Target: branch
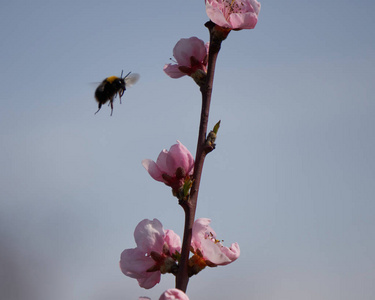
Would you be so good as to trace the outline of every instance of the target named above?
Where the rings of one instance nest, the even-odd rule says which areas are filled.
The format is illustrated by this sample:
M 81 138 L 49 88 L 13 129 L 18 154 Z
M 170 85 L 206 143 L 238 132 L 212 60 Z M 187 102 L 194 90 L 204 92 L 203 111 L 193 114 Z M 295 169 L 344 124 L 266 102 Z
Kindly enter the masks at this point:
M 230 31 L 223 30 L 210 21 L 204 25 L 209 29 L 210 35 L 210 42 L 208 60 L 207 75 L 205 84 L 201 86 L 202 102 L 201 114 L 198 138 L 195 162 L 193 178 L 193 184 L 190 191 L 190 197 L 188 201 L 181 201 L 180 204 L 183 208 L 185 213 L 185 223 L 181 257 L 179 264 L 179 269 L 176 278 L 176 288 L 186 292 L 189 279 L 188 272 L 188 265 L 192 234 L 192 228 L 194 223 L 199 189 L 204 161 L 207 153 L 206 140 L 208 122 L 215 68 L 217 57 L 221 47 L 221 42 L 226 38 Z

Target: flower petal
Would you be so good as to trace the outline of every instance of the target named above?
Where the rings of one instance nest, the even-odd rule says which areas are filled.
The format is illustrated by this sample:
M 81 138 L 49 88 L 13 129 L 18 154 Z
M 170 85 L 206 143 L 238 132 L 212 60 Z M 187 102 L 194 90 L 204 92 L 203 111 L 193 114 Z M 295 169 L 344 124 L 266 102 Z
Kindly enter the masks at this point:
M 202 62 L 205 58 L 207 54 L 207 49 L 205 44 L 204 41 L 196 37 L 191 37 L 188 39 L 192 49 L 191 56 L 195 57 L 196 60 Z
M 137 279 L 140 286 L 146 289 L 151 288 L 160 282 L 161 275 L 160 271 L 150 272 L 146 271 L 155 264 L 155 263 L 151 257 L 145 255 L 137 249 L 126 249 L 121 253 L 120 267 L 123 273 L 127 276 Z
M 175 175 L 174 174 L 174 172 L 170 170 L 168 165 L 167 161 L 169 154 L 169 152 L 165 149 L 163 149 L 160 153 L 157 159 L 156 163 L 159 168 L 160 169 L 162 173 L 166 173 L 171 176 Z
M 248 13 L 244 14 L 236 13 L 232 13 L 229 18 L 229 23 L 231 24 L 231 28 L 236 29 L 251 29 L 255 28 L 258 19 L 256 14 L 254 13 Z
M 226 265 L 236 260 L 240 256 L 240 251 L 239 247 L 237 243 L 233 244 L 230 248 L 222 246 L 220 243 L 215 243 L 211 240 L 207 239 L 202 241 L 201 247 L 201 251 L 205 259 L 217 265 Z
M 178 78 L 187 75 L 179 70 L 179 65 L 175 64 L 166 64 L 163 69 L 166 74 L 172 78 Z
M 146 271 L 155 264 L 155 263 L 151 257 L 147 256 L 136 248 L 132 249 L 126 249 L 121 253 L 120 266 L 121 271 L 127 276 L 131 277 L 136 279 L 141 278 L 151 273 Z M 160 271 L 159 274 L 160 276 Z
M 240 255 L 240 248 L 238 244 L 239 243 L 233 243 L 230 248 L 226 247 L 222 247 L 221 251 L 228 257 L 231 262 L 235 261 Z
M 144 159 L 142 162 L 142 164 L 147 171 L 154 180 L 163 182 L 162 173 L 162 172 L 155 162 L 150 159 Z
M 211 222 L 211 220 L 207 218 L 200 218 L 194 221 L 192 232 L 192 246 L 195 250 L 201 248 L 201 241 L 206 239 L 206 234 L 211 234 L 213 238 L 216 238 L 216 234 L 214 231 L 209 225 Z
M 167 160 L 168 169 L 176 171 L 177 168 L 181 167 L 185 170 L 186 174 L 192 174 L 192 170 L 194 165 L 194 159 L 193 157 L 187 148 L 179 141 L 178 140 L 176 145 L 171 146 Z
M 251 5 L 253 9 L 255 14 L 258 16 L 261 8 L 261 4 L 256 0 L 249 0 L 249 4 Z
M 207 52 L 205 46 L 204 42 L 196 37 L 192 37 L 190 38 L 184 38 L 179 40 L 176 44 L 173 50 L 173 55 L 178 63 L 179 65 L 186 66 L 191 66 L 190 63 L 190 58 L 191 56 L 195 57 L 198 61 L 202 61 L 205 57 Z
M 137 279 L 139 286 L 146 289 L 149 289 L 153 287 L 160 282 L 161 277 L 161 273 L 158 271 L 154 272 L 148 272 L 149 276 L 145 276 Z
M 139 223 L 135 229 L 134 234 L 135 241 L 139 250 L 145 254 L 154 251 L 161 253 L 163 248 L 164 240 L 164 230 L 162 225 L 160 221 L 156 219 L 151 220 L 145 219 Z
M 200 249 L 203 255 L 204 259 L 208 260 L 213 263 L 217 265 L 223 265 L 228 264 L 231 262 L 229 258 L 221 251 L 222 246 L 220 244 L 216 244 L 212 241 L 213 240 L 205 239 L 201 241 L 201 247 Z
M 168 244 L 170 253 L 171 255 L 175 254 L 176 251 L 180 253 L 181 251 L 181 238 L 172 230 L 166 230 L 165 233 L 164 241 Z
M 206 11 L 207 15 L 211 21 L 220 26 L 225 28 L 229 28 L 231 26 L 230 25 L 226 19 L 221 9 L 211 3 L 213 1 L 206 1 Z

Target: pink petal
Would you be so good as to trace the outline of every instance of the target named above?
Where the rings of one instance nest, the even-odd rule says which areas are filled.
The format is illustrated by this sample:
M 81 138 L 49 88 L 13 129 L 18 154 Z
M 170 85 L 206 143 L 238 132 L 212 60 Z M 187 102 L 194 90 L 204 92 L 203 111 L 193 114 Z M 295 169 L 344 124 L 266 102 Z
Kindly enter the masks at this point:
M 142 164 L 147 171 L 154 180 L 163 182 L 162 173 L 162 172 L 159 168 L 155 162 L 149 159 L 144 159 L 142 162 Z
M 169 153 L 170 154 L 167 158 L 167 161 L 168 169 L 172 170 L 176 170 L 178 167 L 182 167 L 185 171 L 188 174 L 192 173 L 192 169 L 194 165 L 194 159 L 190 152 L 189 151 L 181 142 L 177 141 L 177 144 L 171 146 Z
M 201 218 L 194 221 L 192 232 L 192 246 L 195 250 L 200 248 L 201 246 L 201 241 L 206 239 L 206 235 L 211 233 L 213 238 L 216 238 L 216 234 L 212 228 L 208 225 L 211 223 L 211 220 L 207 218 Z
M 184 39 L 180 39 L 176 44 L 173 50 L 173 55 L 180 66 L 191 66 L 190 63 L 190 57 L 193 56 L 199 61 L 202 61 L 206 55 L 206 51 L 205 47 L 204 42 L 196 37 L 190 37 L 192 38 Z
M 168 244 L 169 248 L 170 254 L 175 254 L 176 251 L 180 253 L 181 251 L 181 240 L 179 236 L 172 230 L 166 230 L 165 233 L 164 241 Z
M 145 254 L 154 251 L 161 253 L 163 248 L 164 240 L 164 230 L 162 225 L 160 221 L 156 219 L 151 220 L 145 219 L 139 223 L 136 227 L 134 232 L 134 236 L 136 244 L 138 249 Z
M 145 255 L 136 248 L 134 249 L 126 249 L 122 252 L 120 262 L 120 268 L 123 273 L 127 276 L 137 279 L 142 277 L 149 276 L 150 272 L 146 271 L 155 264 L 155 263 L 151 257 Z M 160 276 L 160 271 L 159 274 Z
M 180 39 L 176 44 L 173 50 L 173 55 L 175 58 L 178 64 L 179 65 L 186 66 L 190 66 L 190 57 L 189 52 L 191 52 L 190 46 L 187 42 L 187 39 Z
M 138 282 L 140 287 L 147 289 L 149 289 L 153 287 L 160 282 L 161 275 L 162 274 L 158 271 L 154 272 L 148 272 L 149 276 L 137 279 Z
M 194 56 L 198 61 L 202 62 L 205 58 L 207 54 L 207 50 L 204 41 L 196 37 L 191 37 L 188 39 L 192 49 L 191 56 Z
M 231 28 L 236 29 L 251 29 L 255 28 L 258 19 L 256 14 L 254 13 L 238 14 L 240 13 L 232 13 L 229 17 L 229 22 L 231 26 Z
M 206 11 L 207 15 L 211 21 L 220 26 L 226 28 L 230 28 L 230 25 L 226 19 L 222 11 L 218 8 L 210 3 L 210 1 L 207 1 L 206 4 Z
M 166 64 L 163 69 L 166 74 L 172 78 L 178 78 L 187 75 L 179 70 L 179 65 L 175 64 Z
M 165 149 L 163 149 L 160 153 L 157 159 L 156 163 L 158 167 L 161 171 L 162 173 L 166 173 L 171 176 L 173 176 L 175 171 L 176 170 L 172 170 L 169 168 L 167 160 L 168 160 L 169 152 Z
M 215 243 L 211 240 L 207 239 L 203 241 L 202 242 L 201 247 L 201 251 L 202 253 L 204 258 L 208 260 L 217 265 L 226 265 L 234 261 L 238 258 L 240 254 L 240 250 L 238 245 L 237 243 L 233 244 L 232 244 L 231 248 L 225 247 L 223 246 L 219 243 Z
M 200 249 L 205 259 L 208 260 L 217 265 L 223 265 L 228 264 L 231 262 L 229 258 L 222 252 L 220 248 L 221 248 L 220 244 L 215 244 L 212 240 L 208 239 L 205 239 L 201 241 L 201 247 Z
M 146 289 L 151 288 L 160 282 L 161 275 L 160 271 L 151 272 L 147 272 L 148 269 L 152 267 L 155 263 L 150 256 L 146 256 L 140 251 L 136 248 L 137 249 L 127 249 L 123 251 L 121 255 L 120 266 L 122 272 L 127 276 L 137 279 L 140 286 Z
M 222 247 L 222 251 L 230 260 L 232 262 L 239 258 L 240 254 L 240 249 L 238 243 L 233 243 L 230 248 L 224 247 Z
M 258 16 L 261 8 L 261 4 L 256 0 L 249 0 L 249 4 L 251 5 L 253 9 L 255 14 Z

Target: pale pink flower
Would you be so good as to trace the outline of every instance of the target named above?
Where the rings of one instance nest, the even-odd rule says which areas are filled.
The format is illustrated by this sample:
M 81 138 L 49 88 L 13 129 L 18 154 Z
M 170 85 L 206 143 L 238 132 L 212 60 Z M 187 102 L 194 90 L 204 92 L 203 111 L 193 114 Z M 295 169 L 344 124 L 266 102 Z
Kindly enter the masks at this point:
M 220 26 L 224 28 L 233 29 L 252 29 L 256 26 L 261 6 L 259 2 L 255 0 L 206 0 L 206 12 L 211 21 Z
M 213 229 L 209 225 L 212 220 L 205 218 L 200 218 L 195 221 L 193 227 L 192 238 L 192 242 L 191 244 L 193 248 L 195 253 L 202 256 L 204 260 L 212 263 L 215 265 L 226 265 L 234 261 L 239 257 L 240 253 L 240 249 L 238 243 L 233 243 L 230 248 L 224 247 L 220 241 L 216 239 L 216 234 Z
M 189 300 L 188 296 L 182 291 L 178 289 L 174 288 L 173 289 L 169 289 L 164 292 L 160 297 L 159 300 Z
M 127 276 L 137 279 L 140 286 L 147 289 L 151 288 L 160 282 L 161 271 L 169 272 L 168 267 L 171 267 L 171 263 L 175 264 L 172 255 L 181 250 L 181 242 L 180 237 L 171 230 L 164 230 L 162 225 L 159 220 L 155 219 L 151 220 L 145 219 L 136 226 L 134 233 L 134 237 L 137 247 L 130 249 L 126 249 L 121 253 L 120 267 L 123 273 Z
M 208 44 L 205 44 L 203 41 L 196 37 L 185 38 L 179 40 L 175 46 L 173 50 L 173 55 L 176 60 L 177 64 L 166 64 L 163 69 L 165 73 L 169 76 L 173 78 L 179 78 L 186 75 L 190 76 L 197 72 L 202 72 L 205 74 L 207 70 Z
M 186 178 L 187 178 L 193 174 L 194 163 L 194 159 L 192 155 L 189 151 L 181 142 L 177 141 L 177 144 L 172 146 L 168 152 L 166 149 L 162 150 L 157 159 L 156 163 L 150 159 L 146 159 L 142 161 L 142 164 L 149 173 L 152 178 L 158 181 L 164 182 L 166 185 L 171 186 L 173 190 L 178 190 L 184 183 Z

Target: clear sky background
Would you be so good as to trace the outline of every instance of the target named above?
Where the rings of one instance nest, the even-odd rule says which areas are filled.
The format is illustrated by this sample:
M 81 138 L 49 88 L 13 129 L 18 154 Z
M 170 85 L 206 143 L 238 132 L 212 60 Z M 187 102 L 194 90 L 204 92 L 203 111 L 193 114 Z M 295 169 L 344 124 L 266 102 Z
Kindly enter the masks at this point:
M 157 300 L 162 291 L 175 285 L 173 275 L 164 275 L 160 284 L 150 290 L 141 289 L 135 280 L 125 276 L 119 271 L 118 262 L 122 249 L 134 247 L 133 232 L 138 222 L 145 218 L 157 218 L 168 228 L 182 235 L 183 213 L 167 187 L 151 179 L 141 165 L 143 158 L 156 159 L 160 151 L 171 146 L 178 139 L 195 154 L 201 100 L 198 88 L 190 78 L 171 79 L 162 72 L 178 39 L 196 36 L 206 41 L 209 34 L 203 25 L 207 20 L 203 1 L 0 1 L 0 139 L 0 293 L 3 300 L 105 300 L 136 299 L 143 294 Z M 188 291 L 189 299 L 320 300 L 375 299 L 375 141 L 375 34 L 374 1 L 341 1 L 263 0 L 257 27 L 253 30 L 232 32 L 222 46 L 216 69 L 210 125 L 222 120 L 215 151 L 208 156 L 205 165 L 196 217 L 212 218 L 212 226 L 227 246 L 237 241 L 242 249 L 239 260 L 228 266 L 205 270 L 190 280 Z M 120 70 L 138 72 L 141 80 L 124 94 L 122 106 L 116 101 L 112 118 L 107 105 L 95 116 L 96 107 L 93 82 L 98 82 L 111 75 L 120 75 Z

